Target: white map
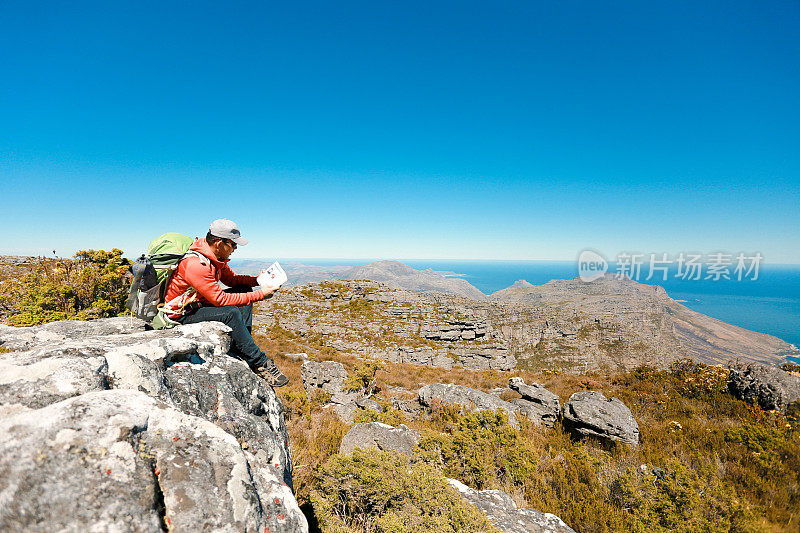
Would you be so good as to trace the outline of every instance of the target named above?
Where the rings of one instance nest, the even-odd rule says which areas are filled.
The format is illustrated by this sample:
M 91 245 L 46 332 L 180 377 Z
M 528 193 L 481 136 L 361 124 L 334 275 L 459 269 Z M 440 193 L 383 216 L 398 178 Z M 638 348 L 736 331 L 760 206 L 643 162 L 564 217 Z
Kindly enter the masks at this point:
M 278 262 L 275 262 L 261 273 L 257 278 L 258 285 L 263 288 L 271 289 L 279 287 L 288 280 L 288 277 Z

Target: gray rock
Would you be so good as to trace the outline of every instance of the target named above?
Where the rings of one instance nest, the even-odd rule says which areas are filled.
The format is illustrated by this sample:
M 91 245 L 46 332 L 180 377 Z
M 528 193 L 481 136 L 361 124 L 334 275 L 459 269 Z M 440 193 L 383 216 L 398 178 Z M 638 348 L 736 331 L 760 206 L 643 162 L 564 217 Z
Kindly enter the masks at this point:
M 511 370 L 517 366 L 517 360 L 505 346 L 499 344 L 497 345 L 466 347 L 458 347 L 453 350 L 464 368 L 475 370 L 486 370 L 490 369 L 501 370 Z
M 32 408 L 40 408 L 59 401 L 95 390 L 108 389 L 108 364 L 103 356 L 85 357 L 54 357 L 37 361 L 30 364 L 16 364 L 11 360 L 0 360 L 0 403 L 7 404 L 17 403 Z
M 145 331 L 146 324 L 142 319 L 127 317 L 117 317 L 86 321 L 60 321 L 32 327 L 13 327 L 0 324 L 0 345 L 7 349 L 18 350 L 26 350 L 33 346 L 66 341 L 67 340 L 79 340 L 87 337 L 126 334 Z
M 383 354 L 377 354 L 388 361 L 396 363 L 405 363 L 423 365 L 446 369 L 451 369 L 454 362 L 452 358 L 447 355 L 447 350 L 442 348 L 434 350 L 432 347 L 428 346 L 413 347 L 409 346 L 400 346 L 400 347 L 388 350 Z
M 108 319 L 95 327 L 90 327 L 92 322 L 75 321 L 59 322 L 28 328 L 11 328 L 3 333 L 6 344 L 26 347 L 25 351 L 17 351 L 0 355 L 0 403 L 17 403 L 33 408 L 37 408 L 94 390 L 117 388 L 129 388 L 142 391 L 153 397 L 169 403 L 170 397 L 165 388 L 163 370 L 169 364 L 194 358 L 199 361 L 206 359 L 223 361 L 231 358 L 225 354 L 230 347 L 229 327 L 217 322 L 209 322 L 177 327 L 170 330 L 144 332 L 132 327 L 133 333 L 117 333 L 130 325 L 130 319 Z M 84 336 L 96 331 L 102 332 L 97 336 Z
M 356 448 L 367 448 L 372 447 L 384 451 L 400 451 L 410 455 L 420 439 L 420 434 L 404 425 L 395 428 L 386 424 L 376 422 L 355 424 L 344 437 L 340 446 L 340 453 L 349 454 Z
M 382 408 L 380 404 L 376 401 L 369 398 L 364 397 L 360 397 L 355 400 L 356 405 L 362 409 L 369 410 L 377 412 L 382 412 Z
M 338 403 L 333 403 L 331 407 L 338 417 L 346 424 L 351 424 L 354 422 L 359 410 L 354 401 L 348 401 L 350 402 Z
M 437 401 L 448 404 L 460 405 L 466 408 L 476 410 L 494 410 L 501 409 L 508 414 L 510 424 L 515 428 L 519 427 L 516 415 L 517 407 L 490 394 L 463 386 L 450 384 L 432 384 L 421 387 L 418 393 L 420 404 L 430 408 Z
M 583 436 L 591 436 L 613 441 L 616 441 L 637 446 L 639 441 L 639 431 L 638 424 L 629 409 L 617 398 L 607 399 L 601 392 L 595 391 L 574 393 L 565 405 L 563 411 L 563 416 L 565 427 Z
M 574 533 L 573 529 L 568 526 L 557 516 L 532 509 L 518 509 L 509 495 L 499 490 L 490 490 L 476 491 L 454 479 L 447 479 L 451 486 L 457 490 L 466 501 L 481 511 L 497 529 L 505 533 L 528 533 L 532 532 L 551 533 Z
M 29 364 L 44 359 L 55 357 L 91 357 L 103 355 L 113 350 L 120 350 L 125 354 L 138 354 L 162 366 L 169 363 L 188 360 L 194 357 L 209 359 L 216 357 L 225 357 L 230 347 L 229 327 L 219 322 L 204 322 L 202 323 L 180 326 L 167 330 L 141 332 L 80 337 L 75 339 L 36 336 L 27 330 L 32 328 L 10 328 L 14 331 L 5 333 L 6 345 L 18 346 L 24 344 L 25 350 L 0 356 L 0 359 L 10 359 L 16 364 Z M 13 338 L 12 333 L 19 336 Z M 55 322 L 47 326 L 60 323 Z
M 523 379 L 518 377 L 514 377 L 509 380 L 509 387 L 522 395 L 521 399 L 510 400 L 512 404 L 516 405 L 521 413 L 531 420 L 552 427 L 558 419 L 561 412 L 561 407 L 559 397 L 545 388 L 541 385 L 537 383 L 526 385 Z
M 306 361 L 301 368 L 301 378 L 305 389 L 308 395 L 315 390 L 320 389 L 334 396 L 342 392 L 347 375 L 347 373 L 342 363 L 331 361 L 318 362 L 312 361 Z
M 276 470 L 287 485 L 292 486 L 292 469 L 288 433 L 285 423 L 282 404 L 268 384 L 254 374 L 244 362 L 228 357 L 215 363 L 193 364 L 185 362 L 172 365 L 163 374 L 172 403 L 182 412 L 210 421 L 234 437 L 240 445 L 254 455 L 258 465 Z
M 333 410 L 342 421 L 348 424 L 353 423 L 358 412 L 358 407 L 355 402 L 359 396 L 359 391 L 344 391 L 344 385 L 347 377 L 347 373 L 342 363 L 331 361 L 316 362 L 307 360 L 301 367 L 301 377 L 305 390 L 309 395 L 314 391 L 320 389 L 330 393 Z
M 291 493 L 276 470 L 255 463 L 253 454 L 241 449 L 235 438 L 214 424 L 168 407 L 138 391 L 118 390 L 90 392 L 34 411 L 23 412 L 0 421 L 0 474 L 3 480 L 0 497 L 4 503 L 0 511 L 0 529 L 10 531 L 160 531 L 164 528 L 189 531 L 209 530 L 224 531 L 263 530 L 266 526 L 272 531 L 307 531 L 308 526 Z
M 787 406 L 791 403 L 800 400 L 800 378 L 778 368 L 761 365 L 752 364 L 750 365 L 733 365 L 730 369 L 728 381 L 728 388 L 732 395 L 741 400 L 758 405 L 765 410 L 776 410 L 785 411 Z
M 394 398 L 396 399 L 392 399 L 392 406 L 403 413 L 407 417 L 412 420 L 415 420 L 422 415 L 424 408 L 420 403 L 418 399 L 408 400 Z
M 35 328 L 1 328 L 4 345 L 21 346 L 25 350 L 0 354 L 0 481 L 0 530 L 63 531 L 106 530 L 162 531 L 162 527 L 192 530 L 240 531 L 244 530 L 307 531 L 307 525 L 292 494 L 292 466 L 282 404 L 270 386 L 251 372 L 245 363 L 227 355 L 230 328 L 218 322 L 205 322 L 162 331 L 127 330 L 117 320 L 93 326 L 85 322 L 54 323 Z M 170 524 L 161 523 L 165 505 Z

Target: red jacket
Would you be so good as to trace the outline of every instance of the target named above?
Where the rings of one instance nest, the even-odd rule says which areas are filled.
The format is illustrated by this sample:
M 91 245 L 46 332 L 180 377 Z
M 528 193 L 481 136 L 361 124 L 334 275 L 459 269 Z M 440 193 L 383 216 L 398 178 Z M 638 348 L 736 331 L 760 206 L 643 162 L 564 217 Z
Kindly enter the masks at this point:
M 252 287 L 258 285 L 256 276 L 235 275 L 225 261 L 219 261 L 204 238 L 198 238 L 188 250 L 198 252 L 203 255 L 204 259 L 194 256 L 188 256 L 181 261 L 168 287 L 165 298 L 166 303 L 181 295 L 191 287 L 194 287 L 198 294 L 199 300 L 203 306 L 224 306 L 231 305 L 244 306 L 263 299 L 265 294 L 260 290 L 247 293 L 225 293 L 217 282 L 221 281 L 227 286 L 246 285 Z M 174 319 L 177 315 L 169 315 Z

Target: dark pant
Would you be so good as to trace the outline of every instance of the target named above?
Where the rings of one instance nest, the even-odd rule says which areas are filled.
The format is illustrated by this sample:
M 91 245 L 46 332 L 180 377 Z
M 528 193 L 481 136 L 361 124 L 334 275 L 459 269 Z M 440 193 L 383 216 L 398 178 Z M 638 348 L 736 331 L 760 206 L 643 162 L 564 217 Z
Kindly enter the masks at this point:
M 267 362 L 267 357 L 256 344 L 251 336 L 252 322 L 252 304 L 244 306 L 231 305 L 219 307 L 202 307 L 193 313 L 183 317 L 178 321 L 184 324 L 189 324 L 207 321 L 219 321 L 232 328 L 231 336 L 232 342 L 230 354 L 244 360 L 253 368 L 265 366 Z M 225 292 L 233 293 L 242 292 L 252 292 L 251 287 L 241 285 L 226 290 Z

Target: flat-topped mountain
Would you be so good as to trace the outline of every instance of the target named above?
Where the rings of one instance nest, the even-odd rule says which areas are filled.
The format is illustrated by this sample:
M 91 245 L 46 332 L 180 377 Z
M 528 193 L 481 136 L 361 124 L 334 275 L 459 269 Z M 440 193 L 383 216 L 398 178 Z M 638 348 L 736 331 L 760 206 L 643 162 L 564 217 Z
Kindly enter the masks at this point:
M 434 291 L 463 296 L 474 299 L 481 299 L 486 296 L 478 289 L 462 278 L 452 277 L 453 273 L 435 271 L 431 269 L 417 270 L 401 262 L 389 260 L 381 260 L 362 265 L 348 266 L 335 265 L 329 266 L 307 265 L 293 260 L 281 264 L 289 279 L 285 287 L 297 286 L 307 283 L 341 279 L 346 280 L 366 279 L 387 284 L 393 288 L 424 291 Z M 240 260 L 231 263 L 236 273 L 256 275 L 271 264 L 271 261 L 253 260 Z
M 386 260 L 373 262 L 366 265 L 352 267 L 338 275 L 338 279 L 347 279 L 351 280 L 364 279 L 381 282 L 394 288 L 423 291 L 435 291 L 462 296 L 478 300 L 486 297 L 483 293 L 464 279 L 455 277 L 447 277 L 431 269 L 423 270 L 417 270 L 400 262 Z

